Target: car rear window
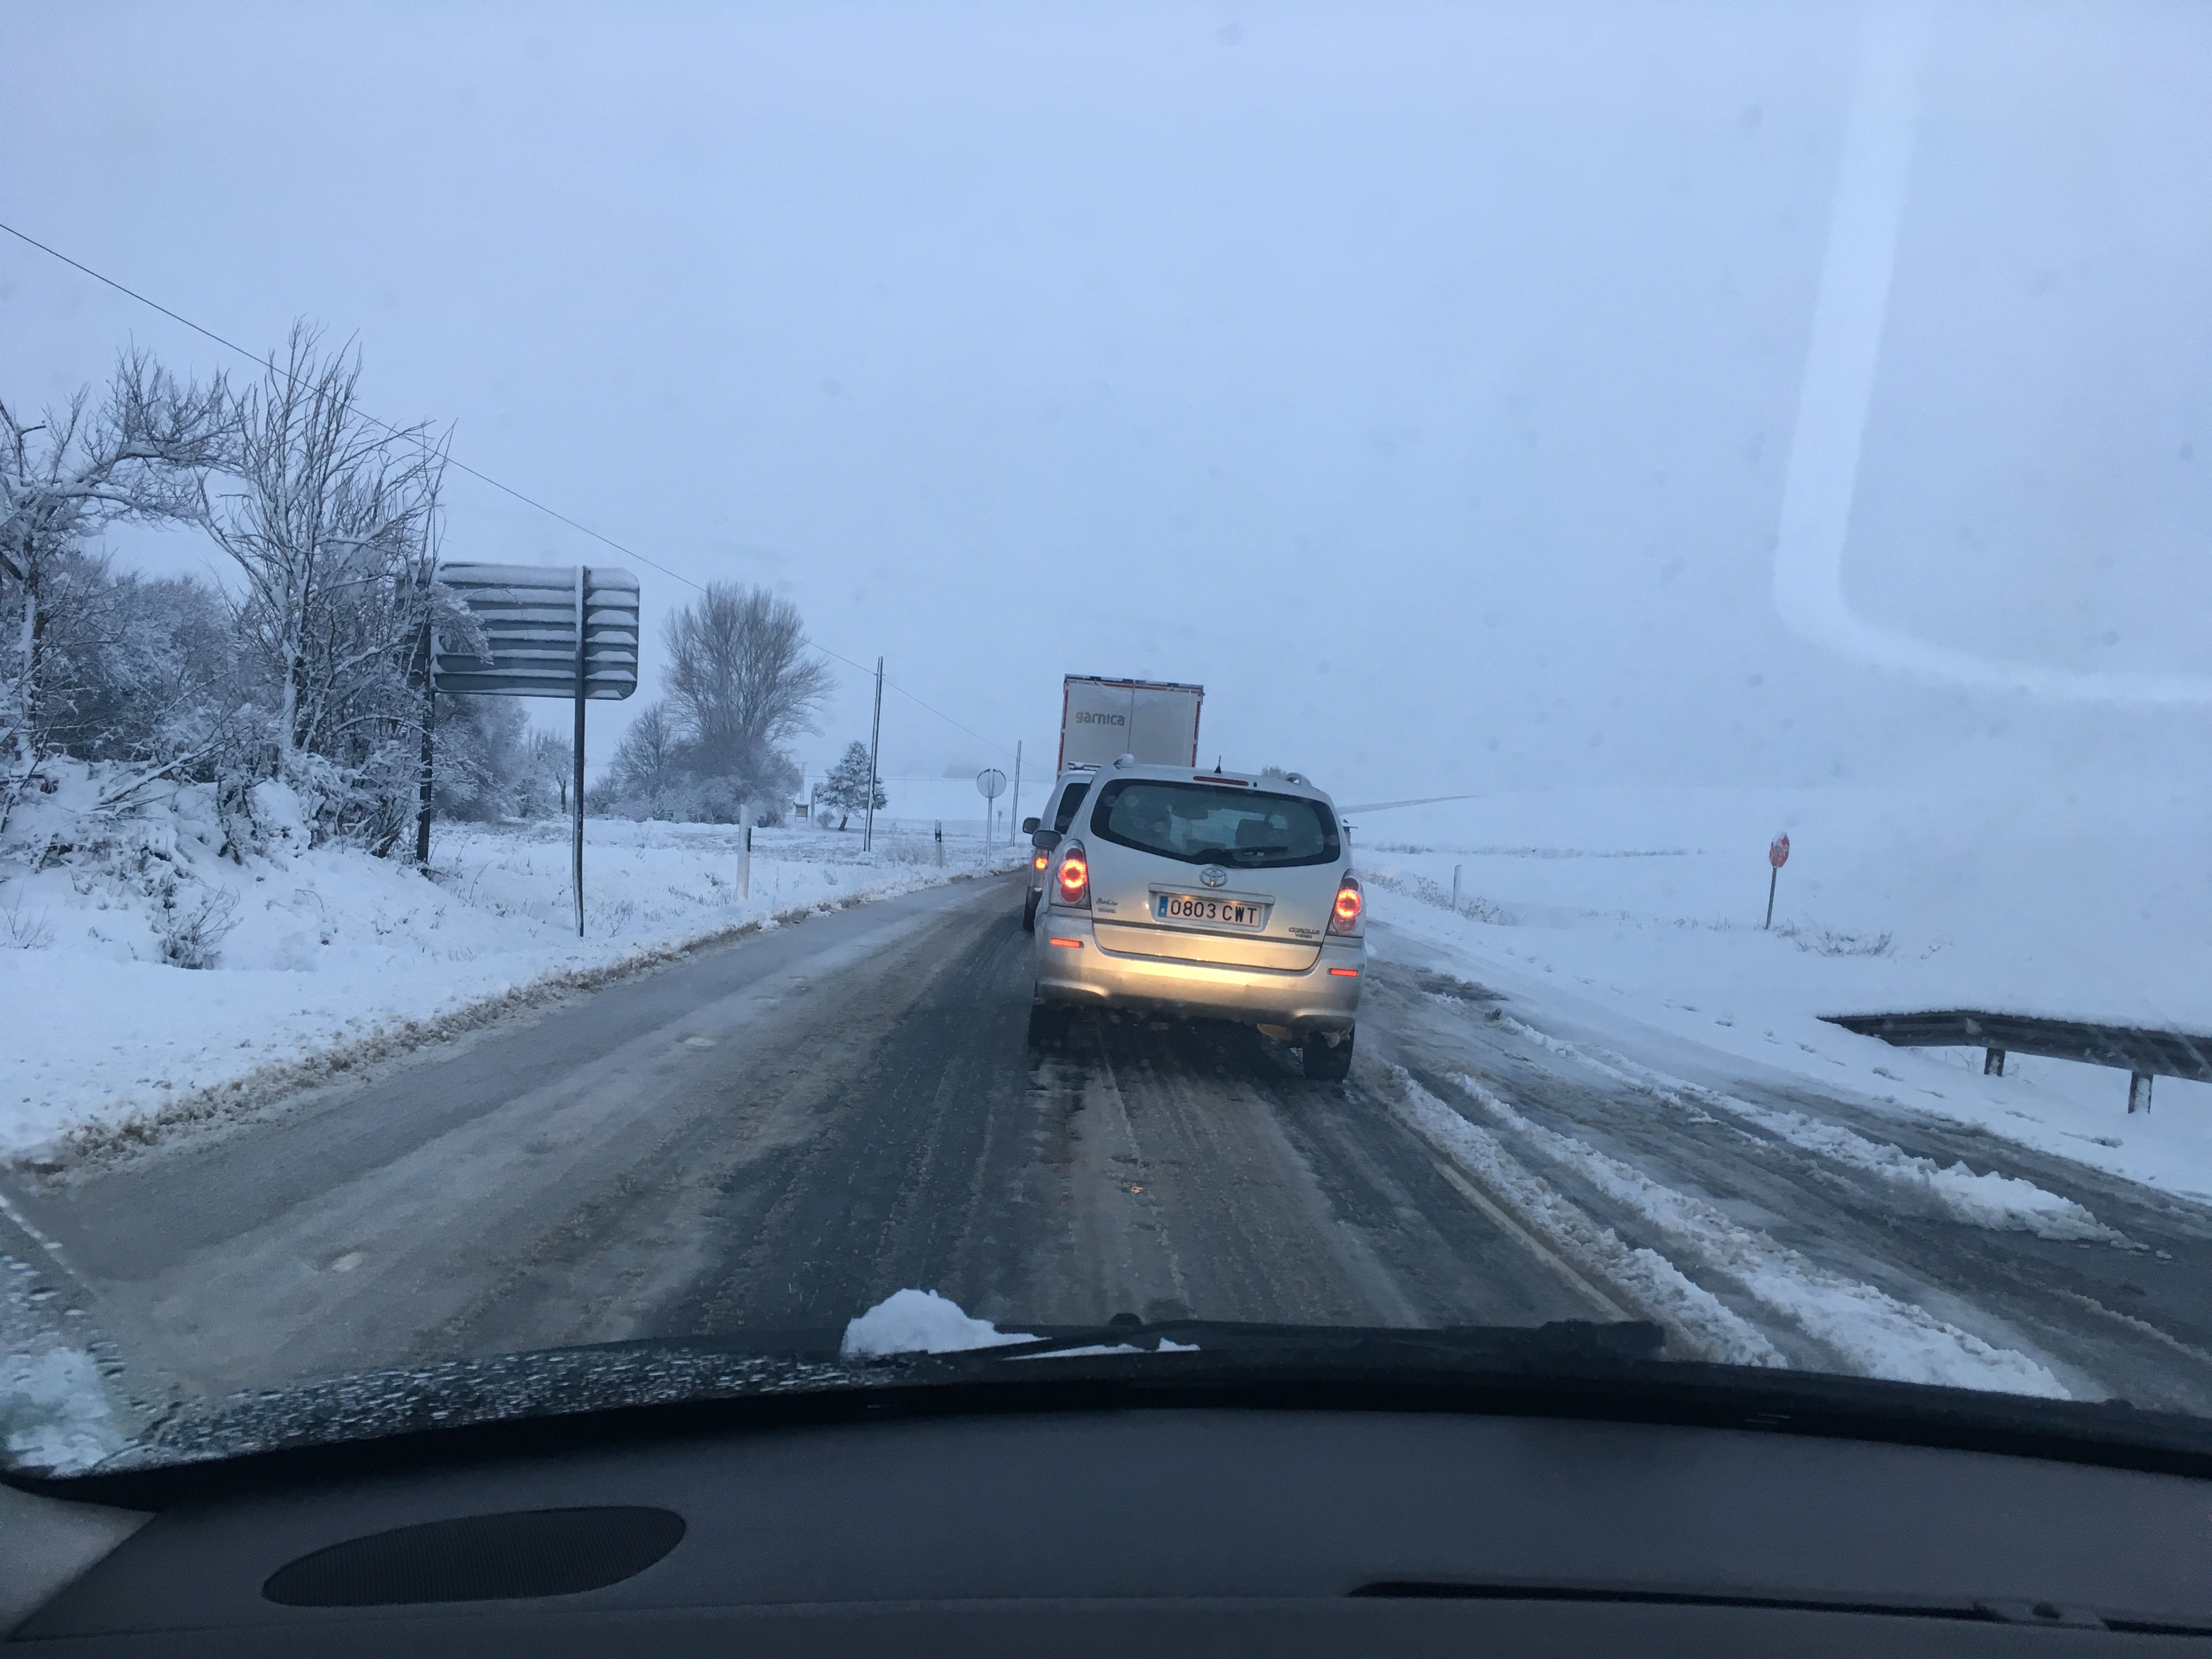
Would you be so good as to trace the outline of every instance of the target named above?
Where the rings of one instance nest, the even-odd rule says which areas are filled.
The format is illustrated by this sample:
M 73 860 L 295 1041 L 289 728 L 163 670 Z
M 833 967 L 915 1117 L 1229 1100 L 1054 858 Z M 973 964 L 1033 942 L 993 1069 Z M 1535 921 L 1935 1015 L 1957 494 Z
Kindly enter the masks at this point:
M 1066 831 L 1088 790 L 1088 780 L 1071 783 L 1059 804 L 1053 822 L 1049 827 L 1055 831 L 1063 833 Z
M 1091 821 L 1092 834 L 1105 841 L 1194 864 L 1213 863 L 1246 868 L 1290 866 L 1331 862 L 1340 857 L 1340 843 L 1333 814 L 1324 804 L 1304 797 L 1264 793 L 1253 789 L 1161 780 L 1130 779 L 1110 781 L 1102 788 Z

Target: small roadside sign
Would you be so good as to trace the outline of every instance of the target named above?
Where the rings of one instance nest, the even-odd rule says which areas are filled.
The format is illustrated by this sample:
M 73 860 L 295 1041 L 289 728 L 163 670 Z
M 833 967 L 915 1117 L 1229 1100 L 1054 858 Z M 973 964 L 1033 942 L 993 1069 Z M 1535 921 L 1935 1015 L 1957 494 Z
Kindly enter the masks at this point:
M 1787 863 L 1790 850 L 1790 837 L 1785 833 L 1778 835 L 1771 843 L 1768 851 L 1770 867 L 1770 890 L 1764 927 L 1770 930 L 1779 870 Z

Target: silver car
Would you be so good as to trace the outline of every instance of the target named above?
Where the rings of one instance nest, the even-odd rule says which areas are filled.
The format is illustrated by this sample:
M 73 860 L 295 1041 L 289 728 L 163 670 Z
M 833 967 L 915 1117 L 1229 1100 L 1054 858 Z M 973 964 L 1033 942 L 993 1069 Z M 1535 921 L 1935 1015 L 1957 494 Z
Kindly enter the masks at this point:
M 1060 775 L 1040 816 L 1024 819 L 1022 830 L 1033 837 L 1024 911 L 1024 927 L 1031 929 L 1044 892 L 1052 846 L 1066 834 L 1096 775 L 1097 769 L 1082 765 Z
M 1040 1043 L 1056 1038 L 1069 1010 L 1084 1006 L 1146 1006 L 1246 1023 L 1301 1048 L 1307 1077 L 1338 1080 L 1348 1075 L 1364 957 L 1363 893 L 1350 865 L 1348 843 L 1330 798 L 1295 773 L 1262 777 L 1124 763 L 1097 772 L 1064 831 L 1032 832 L 1048 854 L 1044 896 L 1035 926 L 1036 985 L 1030 1031 Z

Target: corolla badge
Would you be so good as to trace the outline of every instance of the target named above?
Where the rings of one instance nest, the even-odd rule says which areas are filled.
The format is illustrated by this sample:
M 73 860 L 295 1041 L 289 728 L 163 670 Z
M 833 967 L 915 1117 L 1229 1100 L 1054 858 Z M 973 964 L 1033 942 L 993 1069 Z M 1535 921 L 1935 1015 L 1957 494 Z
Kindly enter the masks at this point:
M 1218 888 L 1224 885 L 1229 875 L 1226 870 L 1218 866 L 1210 866 L 1202 869 L 1200 875 L 1200 883 L 1210 888 Z

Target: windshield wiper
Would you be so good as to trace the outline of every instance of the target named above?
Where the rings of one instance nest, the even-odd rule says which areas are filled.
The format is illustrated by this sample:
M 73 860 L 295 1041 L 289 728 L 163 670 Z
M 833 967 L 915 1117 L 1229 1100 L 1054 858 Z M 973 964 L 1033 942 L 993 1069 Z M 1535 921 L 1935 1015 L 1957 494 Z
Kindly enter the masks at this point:
M 930 1355 L 930 1366 L 967 1374 L 1034 1360 L 1119 1358 L 1140 1354 L 1174 1358 L 1190 1368 L 1189 1355 L 1204 1356 L 1203 1370 L 1221 1363 L 1245 1370 L 1283 1364 L 1400 1370 L 1427 1365 L 1528 1370 L 1574 1364 L 1657 1360 L 1665 1343 L 1662 1327 L 1645 1322 L 1557 1321 L 1537 1326 L 1415 1328 L 1279 1324 L 1187 1319 L 1146 1323 L 1126 1316 L 1103 1326 L 1067 1329 L 1049 1328 L 1034 1340 Z

